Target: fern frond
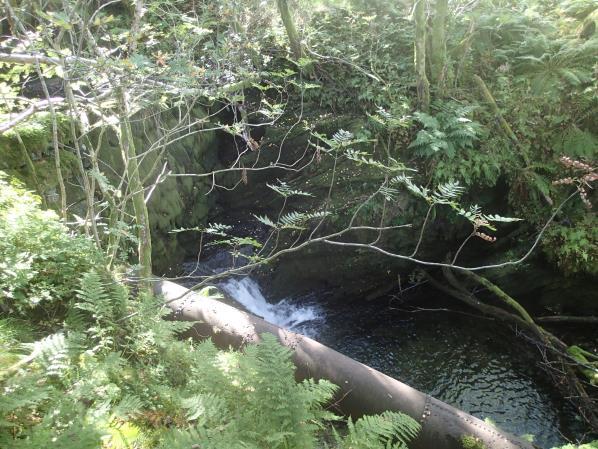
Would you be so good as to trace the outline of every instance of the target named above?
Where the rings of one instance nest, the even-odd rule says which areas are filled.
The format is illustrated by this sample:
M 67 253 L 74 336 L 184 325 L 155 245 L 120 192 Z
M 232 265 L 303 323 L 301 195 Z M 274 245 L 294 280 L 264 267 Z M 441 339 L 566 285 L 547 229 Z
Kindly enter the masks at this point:
M 201 393 L 182 400 L 182 405 L 186 411 L 186 418 L 190 421 L 196 421 L 198 425 L 204 426 L 229 420 L 227 419 L 228 413 L 226 401 L 222 398 L 213 393 Z
M 34 343 L 33 346 L 32 357 L 36 357 L 48 376 L 60 376 L 69 366 L 69 348 L 67 340 L 63 333 L 57 333 L 48 336 L 41 340 Z
M 493 222 L 499 222 L 508 223 L 513 222 L 522 221 L 523 219 L 511 217 L 504 217 L 497 215 L 487 215 L 483 214 L 483 218 L 488 221 Z
M 420 197 L 428 201 L 430 200 L 429 194 L 429 190 L 425 187 L 421 187 L 414 184 L 411 178 L 405 175 L 401 175 L 396 177 L 391 180 L 391 184 L 403 184 L 409 191 L 415 195 Z
M 380 186 L 379 192 L 387 201 L 391 201 L 395 200 L 399 192 L 397 189 L 390 187 L 386 186 L 382 186 L 381 188 Z
M 112 409 L 112 412 L 115 417 L 122 419 L 126 419 L 134 416 L 140 413 L 144 405 L 143 401 L 138 397 L 134 395 L 126 394 L 128 395 L 123 396 L 119 403 Z
M 451 204 L 462 195 L 465 190 L 464 187 L 460 186 L 458 181 L 449 181 L 449 182 L 442 184 L 437 187 L 437 191 L 433 193 L 433 199 L 435 203 L 442 204 Z
M 283 197 L 286 198 L 293 196 L 303 196 L 312 197 L 314 196 L 310 193 L 299 190 L 293 189 L 285 182 L 278 180 L 279 185 L 266 184 L 267 188 L 268 187 Z
M 112 308 L 109 299 L 108 293 L 99 274 L 95 271 L 91 271 L 82 275 L 80 284 L 81 286 L 77 293 L 79 301 L 75 304 L 75 308 L 89 312 L 95 320 L 102 321 L 112 321 Z
M 351 132 L 341 129 L 339 130 L 333 134 L 332 139 L 337 145 L 344 145 L 349 143 L 353 140 L 354 136 Z
M 254 218 L 255 218 L 260 222 L 265 225 L 269 227 L 275 228 L 277 227 L 276 223 L 266 216 L 261 216 L 253 214 Z
M 292 212 L 284 215 L 280 218 L 278 226 L 282 229 L 286 228 L 291 229 L 304 229 L 303 225 L 310 220 L 323 218 L 332 214 L 327 211 L 320 211 L 318 212 Z
M 283 215 L 276 223 L 266 216 L 260 216 L 254 215 L 255 218 L 262 223 L 270 227 L 277 229 L 297 229 L 299 230 L 304 229 L 304 225 L 309 221 L 315 219 L 320 219 L 331 215 L 330 211 L 308 212 L 299 212 L 295 211 Z
M 303 381 L 301 385 L 310 397 L 310 403 L 317 405 L 326 405 L 334 396 L 338 392 L 339 388 L 338 386 L 327 380 L 323 379 L 316 381 L 310 378 Z
M 389 449 L 387 448 L 403 449 L 407 449 L 407 444 L 415 438 L 421 429 L 421 426 L 412 418 L 404 414 L 396 412 L 386 411 L 380 415 L 372 416 L 365 416 L 354 422 L 350 418 L 348 422 L 348 433 L 346 437 L 341 440 L 336 433 L 336 438 L 341 447 L 347 448 L 356 447 L 365 447 L 373 449 Z

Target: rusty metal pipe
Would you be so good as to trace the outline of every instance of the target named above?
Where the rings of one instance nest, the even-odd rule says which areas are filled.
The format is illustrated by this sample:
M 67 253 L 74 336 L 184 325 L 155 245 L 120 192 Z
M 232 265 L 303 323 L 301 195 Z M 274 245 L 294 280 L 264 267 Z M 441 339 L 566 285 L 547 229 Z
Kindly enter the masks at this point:
M 390 410 L 406 413 L 421 423 L 422 429 L 417 439 L 410 445 L 411 449 L 462 449 L 461 437 L 469 435 L 479 439 L 487 449 L 533 449 L 537 446 L 485 423 L 481 420 L 436 399 L 307 337 L 285 330 L 262 319 L 216 300 L 204 297 L 172 282 L 159 280 L 154 285 L 155 293 L 163 296 L 174 313 L 175 319 L 197 322 L 190 331 L 190 335 L 198 339 L 211 338 L 216 345 L 222 349 L 242 347 L 245 343 L 258 342 L 260 334 L 267 332 L 277 336 L 281 343 L 293 350 L 293 360 L 297 368 L 297 380 L 308 378 L 327 379 L 339 386 L 340 390 L 335 406 L 343 413 L 355 418 L 367 414 L 375 414 Z

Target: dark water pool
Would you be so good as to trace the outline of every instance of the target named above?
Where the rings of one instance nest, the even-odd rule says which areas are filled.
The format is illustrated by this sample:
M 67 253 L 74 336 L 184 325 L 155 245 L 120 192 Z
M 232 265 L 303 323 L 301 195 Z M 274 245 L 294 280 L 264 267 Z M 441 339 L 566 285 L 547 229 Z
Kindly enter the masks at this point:
M 545 448 L 550 448 L 584 436 L 584 427 L 571 405 L 561 398 L 538 365 L 540 358 L 524 347 L 525 343 L 517 339 L 513 332 L 484 319 L 453 312 L 427 312 L 411 313 L 395 310 L 384 302 L 344 305 L 336 304 L 325 309 L 325 322 L 319 330 L 318 340 L 359 361 L 375 368 L 439 399 L 483 419 L 489 419 L 501 427 L 517 435 L 533 435 L 535 443 Z

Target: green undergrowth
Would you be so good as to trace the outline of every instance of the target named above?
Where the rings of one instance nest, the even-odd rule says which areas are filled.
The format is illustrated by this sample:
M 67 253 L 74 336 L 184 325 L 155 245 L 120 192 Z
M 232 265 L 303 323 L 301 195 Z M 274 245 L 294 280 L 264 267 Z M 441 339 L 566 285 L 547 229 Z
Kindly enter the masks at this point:
M 593 441 L 593 442 L 585 444 L 579 445 L 573 444 L 569 444 L 552 449 L 598 449 L 598 441 Z
M 200 343 L 180 337 L 193 323 L 164 320 L 169 311 L 158 298 L 147 294 L 134 294 L 116 273 L 107 271 L 101 255 L 87 238 L 70 233 L 53 213 L 41 210 L 38 199 L 18 185 L 2 179 L 0 183 L 0 247 L 3 263 L 0 267 L 0 391 L 0 448 L 37 449 L 41 447 L 137 449 L 148 448 L 174 449 L 195 447 L 220 449 L 243 448 L 404 448 L 419 430 L 419 425 L 407 415 L 391 412 L 346 422 L 325 408 L 339 388 L 326 380 L 295 382 L 290 349 L 281 346 L 273 335 L 264 334 L 260 343 L 246 347 L 243 351 L 220 351 L 209 340 Z M 201 293 L 210 296 L 210 289 Z

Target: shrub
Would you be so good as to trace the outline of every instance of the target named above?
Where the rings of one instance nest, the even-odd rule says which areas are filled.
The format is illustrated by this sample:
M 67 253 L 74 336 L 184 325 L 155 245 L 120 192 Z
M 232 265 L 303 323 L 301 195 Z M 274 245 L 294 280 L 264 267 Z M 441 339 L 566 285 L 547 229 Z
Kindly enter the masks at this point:
M 89 239 L 70 233 L 54 212 L 40 209 L 40 198 L 27 191 L 17 180 L 9 180 L 5 174 L 0 171 L 0 308 L 6 313 L 23 316 L 28 315 L 39 320 L 54 320 L 59 318 L 66 305 L 71 299 L 82 273 L 89 271 L 91 267 L 101 265 L 101 256 Z

